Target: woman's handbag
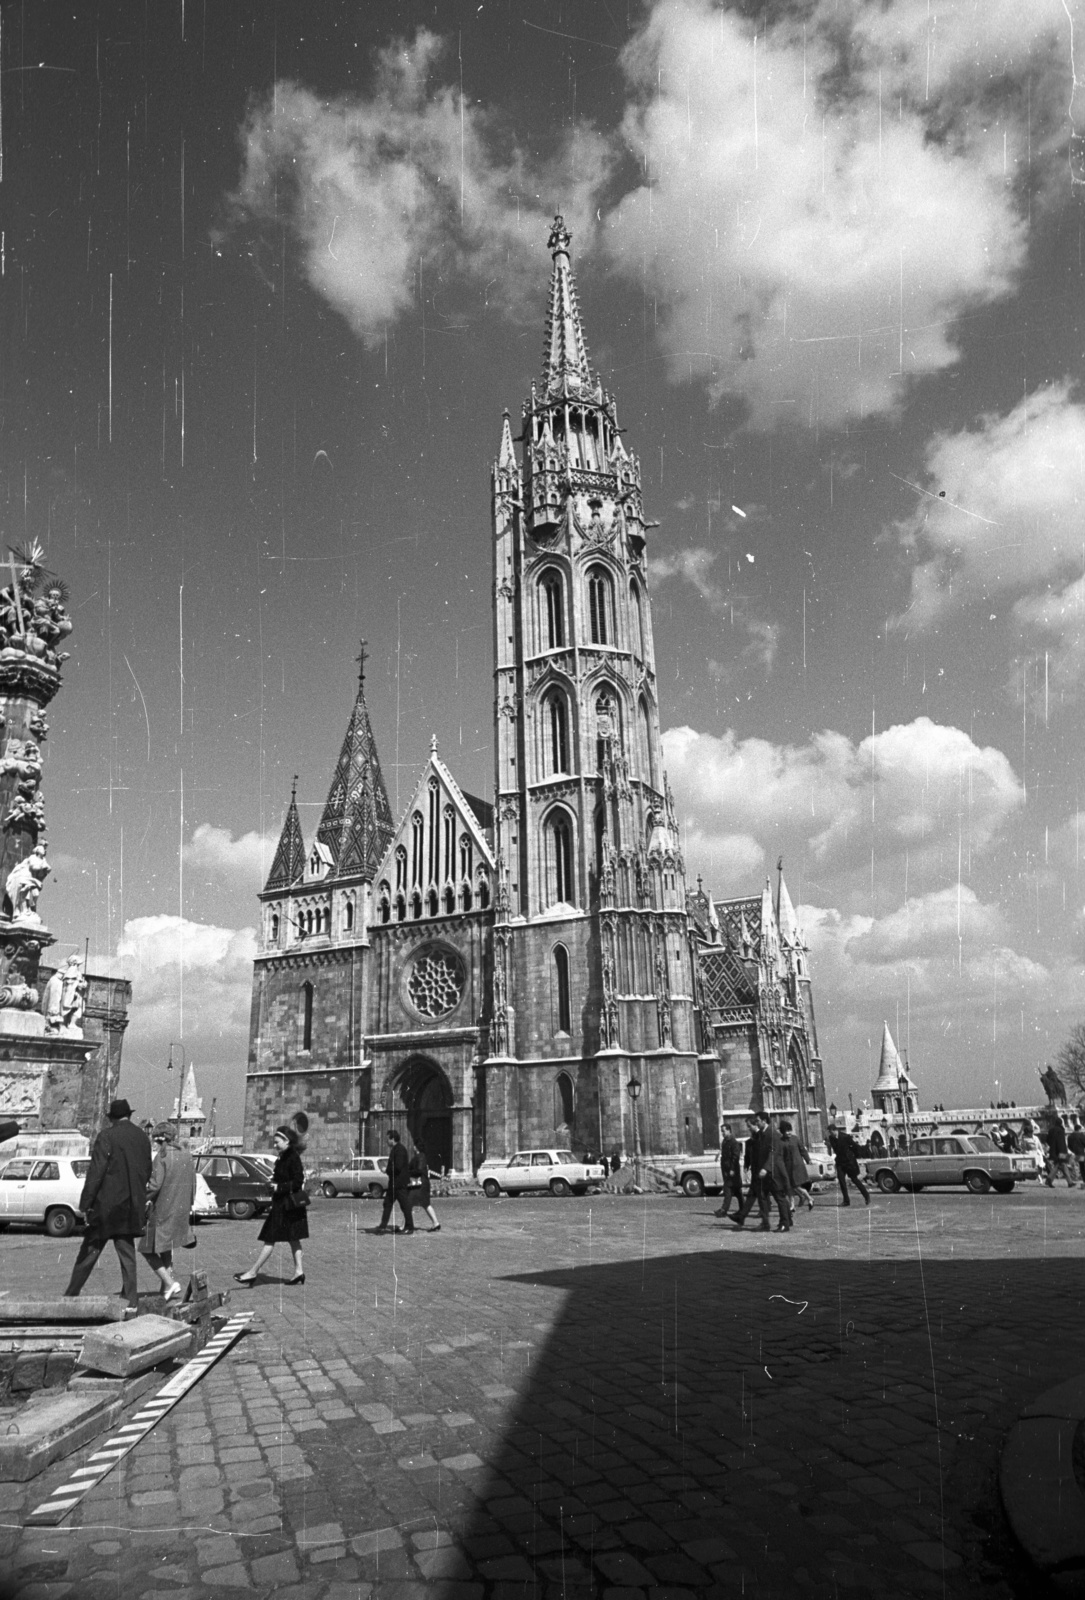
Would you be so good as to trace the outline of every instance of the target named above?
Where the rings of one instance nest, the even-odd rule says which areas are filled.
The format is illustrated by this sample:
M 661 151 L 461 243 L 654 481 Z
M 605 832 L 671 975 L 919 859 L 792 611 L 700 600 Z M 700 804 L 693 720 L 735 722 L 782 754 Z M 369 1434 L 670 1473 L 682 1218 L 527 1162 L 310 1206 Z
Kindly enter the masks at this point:
M 288 1208 L 294 1210 L 308 1209 L 312 1199 L 306 1189 L 302 1188 L 291 1191 L 287 1198 Z

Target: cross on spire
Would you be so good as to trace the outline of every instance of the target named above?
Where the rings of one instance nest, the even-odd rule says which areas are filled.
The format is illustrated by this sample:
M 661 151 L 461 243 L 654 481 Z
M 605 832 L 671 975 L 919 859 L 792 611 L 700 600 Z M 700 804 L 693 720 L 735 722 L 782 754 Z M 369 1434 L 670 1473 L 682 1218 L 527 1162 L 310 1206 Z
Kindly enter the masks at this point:
M 359 689 L 364 685 L 365 677 L 365 663 L 368 658 L 367 641 L 363 638 L 360 643 L 359 655 L 355 658 L 359 665 Z

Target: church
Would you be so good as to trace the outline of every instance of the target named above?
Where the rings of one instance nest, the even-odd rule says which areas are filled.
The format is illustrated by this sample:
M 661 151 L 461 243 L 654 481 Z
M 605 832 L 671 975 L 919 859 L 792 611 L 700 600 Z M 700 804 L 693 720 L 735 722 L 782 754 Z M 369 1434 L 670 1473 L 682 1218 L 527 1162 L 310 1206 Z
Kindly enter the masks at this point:
M 312 1163 L 383 1151 L 392 1126 L 424 1147 L 431 1167 L 469 1175 L 486 1158 L 538 1146 L 665 1156 L 717 1148 L 720 1124 L 757 1108 L 789 1116 L 807 1144 L 823 1139 L 827 1111 L 806 948 L 781 871 L 775 893 L 722 902 L 688 887 L 675 809 L 664 769 L 646 553 L 648 534 L 638 458 L 623 443 L 615 400 L 591 370 L 570 260 L 570 235 L 558 216 L 548 239 L 552 260 L 541 380 L 524 403 L 518 440 L 505 413 L 492 477 L 494 704 L 494 799 L 464 793 L 433 740 L 421 779 L 404 816 L 393 818 L 365 701 L 364 648 L 355 701 L 316 835 L 307 845 L 293 792 L 261 903 L 246 1084 L 245 1147 L 266 1148 L 275 1125 L 304 1109 Z

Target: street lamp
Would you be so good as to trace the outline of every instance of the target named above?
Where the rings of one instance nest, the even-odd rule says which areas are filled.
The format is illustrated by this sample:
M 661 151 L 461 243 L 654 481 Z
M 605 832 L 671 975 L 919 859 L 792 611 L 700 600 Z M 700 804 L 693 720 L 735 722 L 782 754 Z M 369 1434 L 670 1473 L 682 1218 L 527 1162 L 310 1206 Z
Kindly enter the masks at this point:
M 636 1078 L 629 1078 L 627 1085 L 628 1091 L 633 1104 L 634 1167 L 634 1180 L 636 1188 L 640 1186 L 639 1159 L 640 1152 L 638 1107 L 637 1103 L 642 1085 Z

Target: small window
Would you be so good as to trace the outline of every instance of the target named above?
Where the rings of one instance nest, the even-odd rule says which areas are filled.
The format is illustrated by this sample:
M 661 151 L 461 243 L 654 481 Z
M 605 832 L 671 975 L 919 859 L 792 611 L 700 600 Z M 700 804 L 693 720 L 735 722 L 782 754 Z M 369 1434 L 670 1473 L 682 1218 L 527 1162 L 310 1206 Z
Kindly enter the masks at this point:
M 571 1021 L 569 963 L 568 950 L 560 944 L 553 949 L 554 1004 L 555 1031 L 568 1034 L 571 1030 Z
M 313 1010 L 314 991 L 312 983 L 306 981 L 302 987 L 301 1003 L 302 1015 L 302 1050 L 310 1051 L 312 1046 Z
M 39 1181 L 59 1181 L 60 1177 L 59 1167 L 56 1162 L 44 1161 L 36 1163 L 31 1173 L 32 1180 Z
M 345 927 L 348 932 L 353 930 L 354 922 L 354 907 L 353 902 L 348 900 L 345 906 Z
M 428 915 L 435 918 L 439 913 L 439 902 L 437 890 L 435 888 L 431 888 L 428 893 L 427 899 Z
M 277 943 L 279 939 L 280 929 L 280 916 L 276 913 L 271 915 L 270 924 L 270 939 L 272 943 Z
M 472 909 L 472 892 L 469 885 L 464 885 L 462 892 L 462 907 L 466 913 Z
M 569 1074 L 563 1071 L 559 1073 L 555 1082 L 555 1128 L 565 1127 L 571 1131 L 574 1115 L 574 1089 L 572 1080 Z
M 546 574 L 542 581 L 543 636 L 546 648 L 556 649 L 565 647 L 564 600 L 564 585 L 560 573 L 551 571 Z
M 81 1179 L 85 1178 L 90 1166 L 90 1159 L 80 1159 L 71 1161 L 71 1168 L 74 1176 Z
M 572 826 L 567 814 L 560 811 L 551 815 L 546 824 L 547 874 L 550 903 L 575 903 Z
M 547 751 L 549 770 L 552 774 L 561 774 L 569 771 L 568 756 L 568 745 L 567 708 L 564 696 L 558 692 L 553 692 L 546 699 L 546 723 Z
M 531 1160 L 532 1167 L 540 1167 L 544 1166 L 549 1167 L 552 1163 L 550 1155 L 544 1152 L 532 1153 Z
M 530 1163 L 530 1158 L 528 1154 L 524 1153 L 518 1153 L 511 1158 L 508 1163 L 508 1167 L 527 1167 Z
M 590 637 L 593 643 L 606 645 L 614 643 L 613 608 L 613 587 L 609 573 L 603 567 L 595 566 L 588 571 L 588 590 Z
M 404 897 L 401 893 L 397 898 L 396 907 L 396 913 L 397 921 L 403 922 L 406 918 L 406 902 Z
M 455 913 L 455 895 L 454 890 L 450 887 L 446 887 L 443 898 L 444 902 L 444 911 L 447 916 Z
M 413 895 L 411 904 L 412 916 L 414 920 L 420 919 L 422 915 L 423 905 L 421 893 L 416 890 Z

